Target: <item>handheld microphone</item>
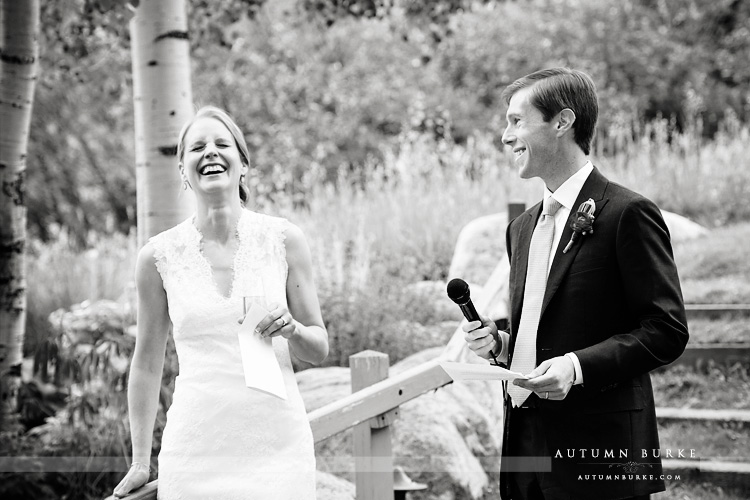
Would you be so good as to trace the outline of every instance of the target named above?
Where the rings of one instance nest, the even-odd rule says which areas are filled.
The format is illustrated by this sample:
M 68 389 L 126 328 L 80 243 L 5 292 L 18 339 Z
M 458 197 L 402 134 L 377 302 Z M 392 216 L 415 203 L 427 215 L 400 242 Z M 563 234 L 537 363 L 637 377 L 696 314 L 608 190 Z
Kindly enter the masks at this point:
M 459 278 L 455 278 L 450 281 L 447 286 L 447 293 L 449 298 L 459 306 L 465 318 L 470 322 L 481 320 L 471 300 L 469 285 L 463 280 Z M 493 351 L 489 352 L 496 364 L 499 364 Z
M 464 316 L 469 322 L 480 321 L 480 318 L 471 300 L 469 285 L 463 280 L 459 278 L 455 278 L 450 281 L 447 286 L 447 293 L 449 298 L 459 306 Z

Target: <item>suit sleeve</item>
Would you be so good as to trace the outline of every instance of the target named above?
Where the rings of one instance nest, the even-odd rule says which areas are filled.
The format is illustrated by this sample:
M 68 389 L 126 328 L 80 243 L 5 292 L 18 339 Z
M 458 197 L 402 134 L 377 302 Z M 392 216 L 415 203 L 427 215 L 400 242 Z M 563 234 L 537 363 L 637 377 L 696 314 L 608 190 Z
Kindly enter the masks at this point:
M 647 199 L 641 198 L 630 203 L 621 213 L 616 232 L 616 259 L 620 274 L 627 315 L 632 318 L 634 329 L 626 333 L 614 335 L 590 347 L 575 351 L 581 363 L 586 388 L 600 387 L 637 376 L 674 361 L 681 355 L 688 341 L 688 332 L 684 306 L 678 275 L 672 252 L 669 232 L 659 209 Z

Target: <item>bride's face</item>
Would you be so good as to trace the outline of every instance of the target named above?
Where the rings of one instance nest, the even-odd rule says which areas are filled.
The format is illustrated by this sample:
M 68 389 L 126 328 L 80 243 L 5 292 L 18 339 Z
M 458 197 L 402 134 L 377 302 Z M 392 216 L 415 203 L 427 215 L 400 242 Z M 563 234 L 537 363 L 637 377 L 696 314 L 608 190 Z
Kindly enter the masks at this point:
M 196 195 L 209 194 L 213 195 L 224 192 L 228 195 L 237 196 L 240 176 L 248 169 L 242 164 L 237 146 L 229 130 L 218 119 L 206 117 L 197 119 L 189 129 L 184 138 L 184 154 L 182 168 L 186 178 Z

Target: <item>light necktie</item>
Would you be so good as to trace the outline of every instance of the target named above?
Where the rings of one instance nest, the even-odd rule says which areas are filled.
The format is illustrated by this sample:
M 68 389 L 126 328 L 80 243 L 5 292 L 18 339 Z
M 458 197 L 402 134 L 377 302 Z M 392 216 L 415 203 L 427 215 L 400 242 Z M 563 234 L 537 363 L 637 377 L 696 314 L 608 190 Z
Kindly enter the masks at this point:
M 548 273 L 548 267 L 555 226 L 554 215 L 562 205 L 550 195 L 544 202 L 541 217 L 533 232 L 530 245 L 522 311 L 518 333 L 515 345 L 510 370 L 525 374 L 529 374 L 536 366 L 536 345 L 537 333 L 546 286 Z M 508 392 L 515 407 L 521 406 L 531 393 L 531 391 L 509 383 Z

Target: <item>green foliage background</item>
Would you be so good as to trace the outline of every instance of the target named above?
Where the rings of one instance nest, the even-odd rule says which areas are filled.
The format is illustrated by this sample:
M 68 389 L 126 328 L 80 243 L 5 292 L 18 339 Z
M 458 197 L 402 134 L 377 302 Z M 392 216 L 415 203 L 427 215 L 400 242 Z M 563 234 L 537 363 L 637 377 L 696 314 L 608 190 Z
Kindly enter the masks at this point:
M 670 121 L 672 130 L 700 129 L 696 140 L 713 137 L 728 114 L 743 124 L 749 116 L 750 3 L 734 0 L 546 0 L 471 2 L 465 1 L 323 2 L 284 0 L 268 3 L 236 0 L 226 8 L 209 1 L 189 2 L 195 102 L 222 106 L 237 118 L 246 134 L 256 168 L 255 195 L 261 205 L 284 194 L 305 205 L 312 184 L 345 176 L 349 182 L 360 182 L 414 134 L 430 134 L 451 144 L 464 145 L 482 135 L 498 140 L 504 124 L 500 91 L 517 77 L 540 68 L 563 64 L 590 72 L 599 87 L 602 111 L 596 150 L 601 155 L 613 155 L 642 134 L 647 123 L 658 116 Z M 37 89 L 28 166 L 29 223 L 32 234 L 46 242 L 64 230 L 83 246 L 91 233 L 128 232 L 135 223 L 132 96 L 126 8 L 95 11 L 90 0 L 43 3 L 42 75 Z

